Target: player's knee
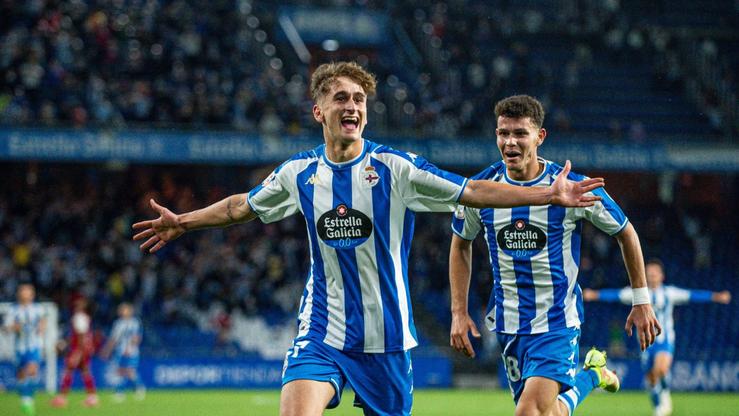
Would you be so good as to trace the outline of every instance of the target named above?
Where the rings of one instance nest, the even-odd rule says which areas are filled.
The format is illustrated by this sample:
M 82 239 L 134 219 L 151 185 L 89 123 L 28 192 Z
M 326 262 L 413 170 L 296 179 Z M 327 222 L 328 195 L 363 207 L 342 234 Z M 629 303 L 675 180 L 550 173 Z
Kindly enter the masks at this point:
M 515 416 L 544 416 L 546 409 L 541 408 L 535 401 L 520 401 L 516 407 Z

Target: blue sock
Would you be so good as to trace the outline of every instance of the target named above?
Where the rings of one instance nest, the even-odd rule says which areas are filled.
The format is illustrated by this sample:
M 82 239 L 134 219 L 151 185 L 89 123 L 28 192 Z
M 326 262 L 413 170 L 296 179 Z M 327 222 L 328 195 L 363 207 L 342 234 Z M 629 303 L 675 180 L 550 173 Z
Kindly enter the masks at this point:
M 575 378 L 575 386 L 571 389 L 557 396 L 564 403 L 568 409 L 570 416 L 574 414 L 575 409 L 599 383 L 598 376 L 595 369 L 587 369 L 589 370 L 584 370 L 577 374 Z
M 30 379 L 26 378 L 18 383 L 18 389 L 19 395 L 23 398 L 29 398 L 33 397 L 34 389 L 33 390 L 33 385 Z
M 657 408 L 661 403 L 661 394 L 663 390 L 662 384 L 662 380 L 660 380 L 654 385 L 650 387 L 650 398 L 654 407 Z
M 119 394 L 123 394 L 126 386 L 128 382 L 128 378 L 121 375 L 118 379 L 114 389 L 115 393 Z
M 144 387 L 140 380 L 140 379 L 137 372 L 135 370 L 132 376 L 131 381 L 135 389 L 138 390 L 142 389 Z

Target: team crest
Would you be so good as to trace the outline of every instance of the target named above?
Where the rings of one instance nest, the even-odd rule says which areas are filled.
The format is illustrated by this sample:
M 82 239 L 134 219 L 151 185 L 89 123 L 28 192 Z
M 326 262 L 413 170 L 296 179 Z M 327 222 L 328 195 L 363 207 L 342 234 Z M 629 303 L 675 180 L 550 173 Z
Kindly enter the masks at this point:
M 343 217 L 347 215 L 348 210 L 347 206 L 343 204 L 341 204 L 336 208 L 336 212 L 339 217 Z
M 269 176 L 262 181 L 261 185 L 262 187 L 266 187 L 271 183 L 273 182 L 276 177 L 276 175 L 274 171 L 273 171 Z
M 456 209 L 454 214 L 456 218 L 460 220 L 464 220 L 465 218 L 465 207 L 461 205 L 458 205 Z
M 380 178 L 376 171 L 374 166 L 367 166 L 364 170 L 363 175 L 363 179 L 362 183 L 366 186 L 373 187 L 379 182 Z

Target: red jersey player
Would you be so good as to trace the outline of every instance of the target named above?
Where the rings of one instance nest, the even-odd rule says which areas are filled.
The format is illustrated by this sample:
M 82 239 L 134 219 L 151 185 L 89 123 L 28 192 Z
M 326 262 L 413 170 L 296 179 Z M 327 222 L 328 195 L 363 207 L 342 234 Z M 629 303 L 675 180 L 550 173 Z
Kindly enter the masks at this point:
M 87 407 L 97 406 L 99 402 L 96 393 L 95 382 L 91 370 L 91 359 L 95 351 L 95 345 L 90 316 L 86 311 L 87 303 L 86 299 L 80 297 L 73 302 L 73 308 L 74 312 L 71 319 L 71 329 L 68 344 L 63 341 L 61 347 L 68 347 L 64 362 L 65 366 L 62 376 L 60 392 L 50 403 L 55 407 L 65 407 L 67 403 L 67 395 L 72 385 L 74 370 L 80 370 L 87 394 L 83 404 Z

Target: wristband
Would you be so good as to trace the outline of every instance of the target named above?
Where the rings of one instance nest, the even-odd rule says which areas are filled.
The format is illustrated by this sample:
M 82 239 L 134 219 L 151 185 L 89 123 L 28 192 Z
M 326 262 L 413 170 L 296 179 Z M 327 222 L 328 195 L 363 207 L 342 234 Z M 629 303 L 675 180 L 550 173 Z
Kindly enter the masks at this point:
M 649 292 L 647 287 L 642 287 L 638 288 L 632 288 L 632 306 L 646 304 L 650 304 L 650 297 Z

